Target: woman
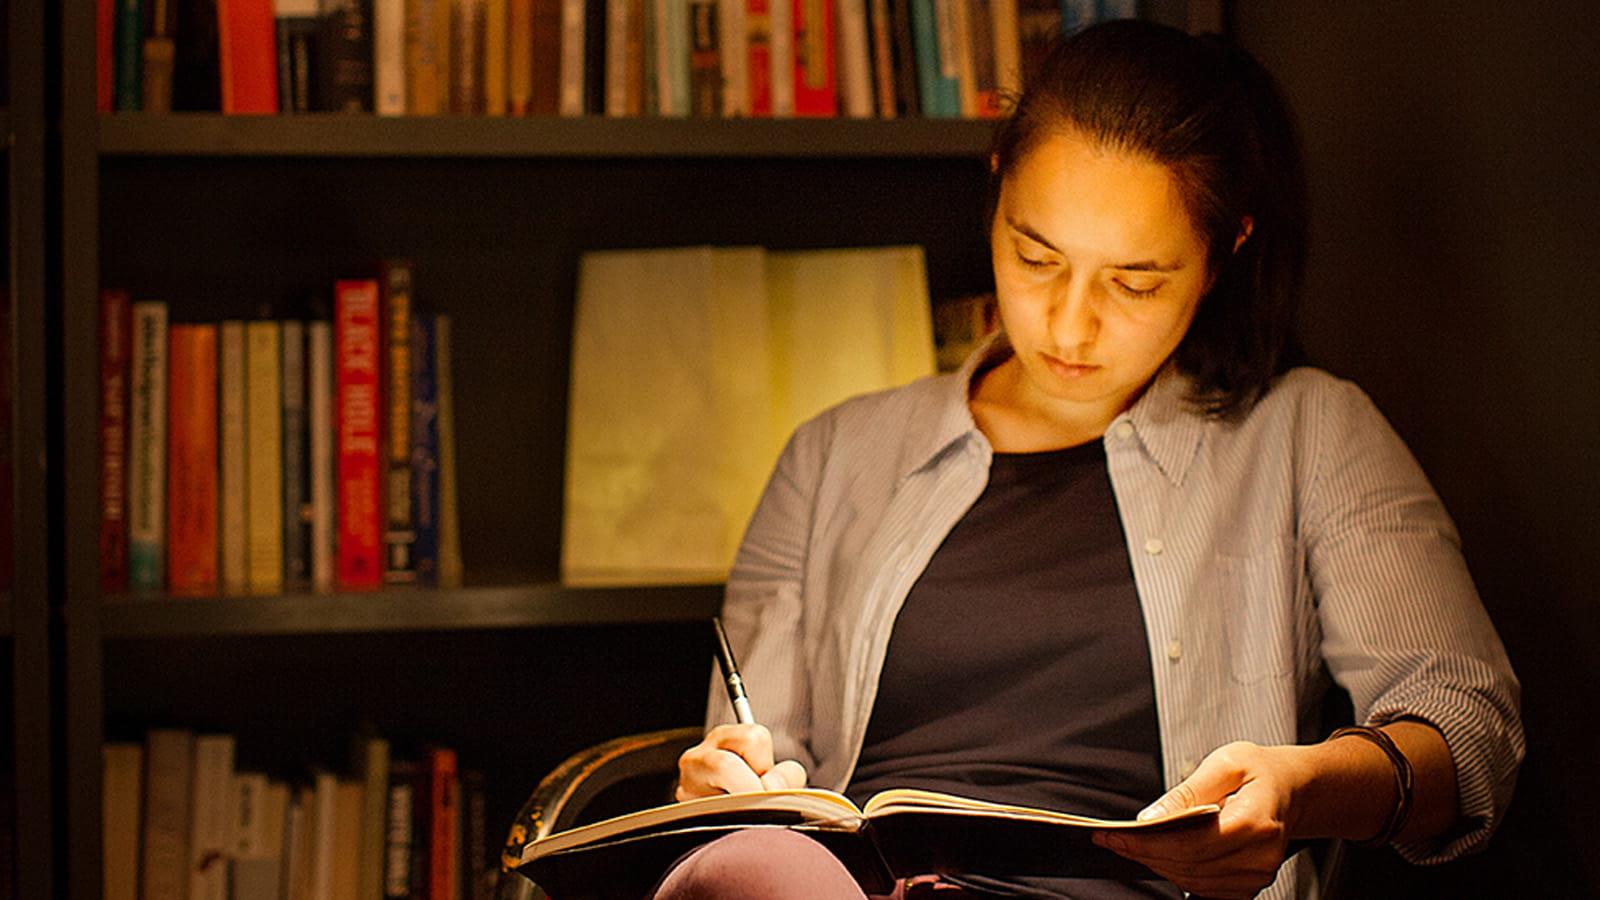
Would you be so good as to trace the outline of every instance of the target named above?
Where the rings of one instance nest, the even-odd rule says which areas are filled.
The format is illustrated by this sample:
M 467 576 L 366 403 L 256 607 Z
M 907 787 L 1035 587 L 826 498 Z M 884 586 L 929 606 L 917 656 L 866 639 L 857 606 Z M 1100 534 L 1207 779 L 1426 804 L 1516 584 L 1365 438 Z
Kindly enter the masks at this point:
M 1301 170 L 1287 113 L 1266 72 L 1238 48 L 1146 23 L 1116 21 L 1064 41 L 999 130 L 991 163 L 990 236 L 1002 333 L 956 373 L 846 402 L 798 429 L 779 462 L 730 575 L 724 615 L 762 726 L 717 726 L 681 759 L 679 797 L 812 783 L 861 797 L 902 785 L 1110 817 L 1211 802 L 1223 807 L 1213 827 L 1152 835 L 1097 835 L 1096 841 L 1167 880 L 1126 883 L 946 875 L 930 890 L 942 896 L 1009 894 L 1082 897 L 1310 895 L 1316 878 L 1303 854 L 1286 859 L 1290 841 L 1334 837 L 1392 845 L 1413 862 L 1442 861 L 1483 846 L 1505 810 L 1523 751 L 1516 680 L 1466 571 L 1452 524 L 1408 451 L 1359 388 L 1312 368 L 1284 369 L 1291 312 L 1301 273 L 1306 231 Z M 701 848 L 667 874 L 656 896 L 862 896 L 827 853 L 799 835 L 743 832 Z M 1364 730 L 1327 737 L 1317 723 L 1329 676 L 1349 692 Z M 713 690 L 711 722 L 729 722 L 725 699 Z

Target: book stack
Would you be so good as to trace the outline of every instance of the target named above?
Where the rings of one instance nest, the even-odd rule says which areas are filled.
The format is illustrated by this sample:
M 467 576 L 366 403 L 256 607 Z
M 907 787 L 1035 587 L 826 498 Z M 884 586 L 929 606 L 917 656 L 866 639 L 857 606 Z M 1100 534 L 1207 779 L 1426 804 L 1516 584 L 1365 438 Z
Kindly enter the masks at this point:
M 1137 0 L 99 0 L 99 106 L 102 112 L 192 110 L 261 114 L 342 111 L 388 115 L 788 117 L 803 116 L 978 118 L 998 115 L 1060 35 L 1103 19 L 1137 16 Z
M 236 767 L 234 735 L 198 734 L 188 729 L 152 729 L 142 742 L 113 742 L 103 745 L 103 879 L 105 900 L 188 897 L 192 900 L 379 900 L 384 897 L 441 900 L 488 900 L 495 876 L 488 849 L 484 778 L 474 770 L 461 770 L 455 750 L 432 745 L 409 757 L 392 759 L 388 740 L 364 735 L 353 740 L 350 763 L 343 769 L 317 769 L 289 779 Z
M 165 302 L 131 299 L 123 290 L 101 292 L 101 341 L 101 588 L 107 594 L 151 592 L 196 596 L 373 590 L 385 584 L 460 585 L 462 573 L 456 515 L 449 317 L 416 313 L 411 304 L 411 265 L 398 261 L 383 265 L 381 278 L 340 280 L 335 286 L 332 319 L 170 323 Z

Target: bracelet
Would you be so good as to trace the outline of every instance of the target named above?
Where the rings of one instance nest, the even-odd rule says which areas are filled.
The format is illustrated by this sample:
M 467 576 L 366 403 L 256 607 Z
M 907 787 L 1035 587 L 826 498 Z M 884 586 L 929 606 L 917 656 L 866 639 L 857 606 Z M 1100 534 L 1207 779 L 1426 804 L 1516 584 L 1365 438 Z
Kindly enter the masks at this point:
M 1400 750 L 1389 735 L 1378 728 L 1370 726 L 1360 725 L 1342 727 L 1334 730 L 1327 740 L 1331 741 L 1344 736 L 1355 736 L 1371 742 L 1384 752 L 1392 764 L 1398 800 L 1375 837 L 1355 843 L 1364 847 L 1380 847 L 1389 844 L 1405 825 L 1410 813 L 1413 799 L 1414 773 L 1410 761 Z

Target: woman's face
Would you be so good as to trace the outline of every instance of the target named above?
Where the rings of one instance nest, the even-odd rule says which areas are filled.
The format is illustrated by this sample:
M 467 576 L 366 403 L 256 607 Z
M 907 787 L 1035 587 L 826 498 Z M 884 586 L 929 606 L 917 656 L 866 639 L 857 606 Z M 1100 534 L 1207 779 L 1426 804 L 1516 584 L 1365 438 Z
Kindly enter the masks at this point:
M 1070 131 L 1044 139 L 1015 164 L 1002 186 L 990 237 L 1000 315 L 1022 371 L 1016 400 L 1029 410 L 1057 420 L 1105 425 L 1132 403 L 1182 339 L 1208 286 L 1205 243 L 1191 224 L 1172 175 L 1158 163 L 1103 148 Z

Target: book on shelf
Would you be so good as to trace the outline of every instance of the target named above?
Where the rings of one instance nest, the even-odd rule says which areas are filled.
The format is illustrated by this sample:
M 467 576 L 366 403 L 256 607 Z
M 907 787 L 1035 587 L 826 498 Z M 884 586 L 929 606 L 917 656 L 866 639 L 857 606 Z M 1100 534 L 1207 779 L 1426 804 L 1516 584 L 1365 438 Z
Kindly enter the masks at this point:
M 748 827 L 783 827 L 802 831 L 829 849 L 868 893 L 888 893 L 897 879 L 949 870 L 978 874 L 1150 879 L 1154 875 L 1142 866 L 1090 843 L 1095 830 L 1152 831 L 1199 827 L 1213 821 L 1220 808 L 1212 804 L 1146 820 L 1108 820 L 1043 809 L 998 804 L 947 794 L 909 789 L 881 791 L 859 807 L 840 793 L 809 788 L 715 795 L 642 811 L 567 830 L 525 845 L 516 869 L 554 896 L 567 894 L 640 895 L 682 854 L 721 835 Z
M 236 840 L 234 829 L 237 817 L 234 775 L 235 739 L 228 734 L 202 734 L 194 738 L 194 758 L 190 835 L 188 843 L 188 897 L 192 900 L 229 900 L 228 860 Z
M 101 825 L 103 862 L 102 873 L 103 900 L 139 900 L 140 846 L 141 825 L 140 813 L 143 788 L 144 746 L 135 742 L 110 742 L 102 745 L 102 802 Z
M 335 322 L 325 318 L 168 324 L 166 303 L 130 300 L 128 292 L 111 288 L 102 293 L 100 315 L 100 581 L 104 594 L 165 591 L 175 596 L 255 595 L 377 587 L 383 580 L 386 499 L 404 517 L 389 523 L 391 538 L 403 524 L 405 568 L 399 581 L 416 582 L 414 508 L 425 508 L 425 583 L 457 588 L 463 582 L 455 478 L 455 442 L 449 318 L 433 314 L 390 317 L 399 330 L 380 335 L 384 313 L 408 304 L 375 299 L 376 279 L 341 281 L 347 323 L 336 341 Z M 340 556 L 366 561 L 344 573 Z M 404 372 L 406 378 L 384 385 L 384 372 Z M 421 370 L 408 361 L 414 357 L 427 362 Z
M 194 765 L 195 735 L 187 729 L 159 729 L 150 732 L 146 738 L 141 840 L 140 897 L 180 897 L 188 894 L 190 819 Z
M 156 591 L 164 586 L 167 414 L 168 314 L 164 302 L 142 301 L 132 304 L 131 329 L 128 481 L 129 585 L 135 591 Z
M 98 106 L 104 111 L 216 109 L 228 113 L 374 112 L 380 115 L 547 115 L 779 117 L 979 117 L 999 114 L 1000 98 L 1017 89 L 1058 37 L 1091 22 L 1137 14 L 1137 4 L 1122 0 L 536 0 L 97 0 Z
M 413 317 L 412 300 L 413 267 L 409 261 L 389 260 L 382 265 L 379 279 L 382 322 L 382 342 L 380 366 L 384 380 L 383 462 L 385 505 L 384 556 L 384 581 L 391 583 L 410 583 L 416 580 L 416 567 L 413 557 L 416 539 L 413 511 L 412 469 L 412 371 L 413 359 L 411 326 Z

